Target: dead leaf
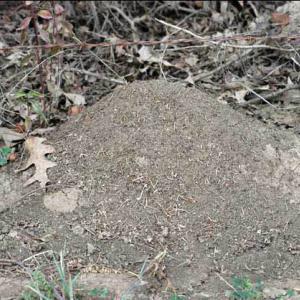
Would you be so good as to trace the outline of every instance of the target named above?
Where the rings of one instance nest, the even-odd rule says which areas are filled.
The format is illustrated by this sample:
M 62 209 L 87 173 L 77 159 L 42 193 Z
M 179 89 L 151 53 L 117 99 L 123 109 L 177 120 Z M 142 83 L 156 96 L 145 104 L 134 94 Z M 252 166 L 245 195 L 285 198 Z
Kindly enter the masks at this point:
M 39 31 L 40 37 L 43 41 L 47 43 L 51 43 L 50 38 L 50 37 L 49 33 L 41 28 L 39 28 Z
M 48 90 L 53 97 L 56 98 L 60 97 L 63 93 L 62 89 L 60 89 L 60 87 L 52 82 L 53 81 L 48 80 L 47 82 L 47 86 Z
M 15 131 L 19 133 L 25 133 L 26 131 L 25 125 L 22 123 L 16 123 L 16 126 Z
M 32 17 L 26 17 L 21 23 L 20 27 L 16 29 L 19 30 L 24 30 L 28 28 L 31 21 Z
M 49 180 L 47 176 L 47 169 L 56 166 L 56 163 L 49 160 L 44 156 L 47 154 L 54 153 L 55 150 L 52 146 L 43 144 L 43 142 L 47 139 L 38 137 L 29 137 L 25 142 L 25 149 L 29 152 L 30 156 L 28 161 L 24 168 L 17 171 L 19 172 L 23 171 L 31 167 L 29 166 L 35 165 L 35 173 L 32 177 L 28 179 L 24 186 L 27 186 L 37 181 L 41 182 L 40 183 L 41 187 L 45 187 Z
M 187 57 L 184 59 L 186 64 L 187 64 L 192 67 L 196 65 L 198 61 L 198 57 L 196 55 L 192 54 L 191 55 Z
M 158 55 L 150 49 L 152 48 L 148 46 L 142 46 L 140 50 L 138 51 L 139 55 L 138 61 L 143 62 L 147 61 L 148 62 L 161 63 L 166 66 L 172 66 L 172 64 L 165 60 L 163 60 L 161 55 Z
M 25 55 L 24 53 L 20 51 L 21 52 L 15 52 L 11 54 L 7 57 L 5 58 L 11 61 L 4 67 L 5 69 L 11 66 L 15 65 L 19 66 L 21 65 L 21 61 L 24 57 Z
M 0 48 L 5 48 L 9 46 L 5 43 L 0 41 Z M 0 50 L 0 54 L 4 54 L 4 51 L 2 50 Z
M 198 9 L 203 8 L 203 1 L 194 1 L 194 6 L 195 4 L 196 8 L 200 8 Z
M 236 100 L 237 100 L 237 103 L 240 103 L 238 104 L 246 102 L 245 97 L 248 93 L 248 90 L 246 89 L 240 89 L 242 90 L 235 91 L 234 95 Z
M 42 18 L 48 20 L 52 19 L 52 15 L 51 15 L 50 11 L 46 10 L 42 10 L 38 11 L 37 15 Z
M 10 147 L 14 146 L 17 142 L 23 140 L 25 136 L 25 134 L 23 133 L 18 133 L 15 131 L 8 128 L 2 127 L 0 127 L 0 140 L 1 138 L 4 142 L 6 146 Z
M 188 77 L 183 80 L 189 83 L 194 85 L 195 84 L 194 81 L 192 73 L 189 71 L 188 72 Z
M 65 96 L 75 105 L 84 105 L 86 104 L 85 97 L 79 94 L 69 93 L 64 93 Z
M 73 25 L 69 22 L 65 21 L 61 21 L 61 23 L 63 34 L 66 37 L 70 37 L 74 34 L 73 31 Z
M 272 22 L 282 26 L 287 26 L 289 23 L 289 15 L 282 13 L 277 12 L 273 12 L 272 15 Z
M 56 15 L 60 15 L 64 12 L 64 8 L 60 5 L 56 3 L 54 9 Z

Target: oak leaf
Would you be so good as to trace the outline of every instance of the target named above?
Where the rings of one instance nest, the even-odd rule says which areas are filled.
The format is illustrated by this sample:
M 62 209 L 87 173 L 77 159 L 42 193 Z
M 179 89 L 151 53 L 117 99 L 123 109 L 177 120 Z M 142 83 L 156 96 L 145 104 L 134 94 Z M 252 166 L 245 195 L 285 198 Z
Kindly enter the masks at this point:
M 24 171 L 30 167 L 30 166 L 35 165 L 36 170 L 33 176 L 28 179 L 24 186 L 28 186 L 36 181 L 40 182 L 41 187 L 45 187 L 49 180 L 47 174 L 47 169 L 56 166 L 56 163 L 49 160 L 44 155 L 55 152 L 55 149 L 50 145 L 46 145 L 42 143 L 47 139 L 38 137 L 29 137 L 25 142 L 25 148 L 30 154 L 29 160 L 26 164 L 22 169 L 18 170 L 18 172 Z

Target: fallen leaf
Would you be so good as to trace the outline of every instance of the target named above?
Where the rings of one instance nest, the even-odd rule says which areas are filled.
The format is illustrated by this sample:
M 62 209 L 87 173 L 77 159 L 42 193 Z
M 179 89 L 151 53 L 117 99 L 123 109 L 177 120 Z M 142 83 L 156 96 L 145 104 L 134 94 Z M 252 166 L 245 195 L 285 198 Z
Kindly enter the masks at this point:
M 79 94 L 69 93 L 64 93 L 65 96 L 75 105 L 82 105 L 86 104 L 85 97 Z
M 50 44 L 51 42 L 49 33 L 41 28 L 39 28 L 39 35 L 41 39 L 45 42 Z
M 56 98 L 57 98 L 63 94 L 62 88 L 61 90 L 60 87 L 52 82 L 53 81 L 48 80 L 47 82 L 47 86 L 48 90 L 53 97 Z
M 61 21 L 61 25 L 63 30 L 63 36 L 68 37 L 72 36 L 73 34 L 73 25 L 69 22 L 65 21 Z
M 4 48 L 9 46 L 5 43 L 0 41 L 0 48 Z M 4 54 L 4 51 L 2 50 L 0 50 L 0 54 Z
M 16 123 L 16 126 L 15 131 L 18 133 L 25 133 L 26 129 L 24 124 L 22 123 Z
M 56 15 L 60 15 L 64 12 L 64 8 L 60 5 L 56 3 L 54 9 Z
M 38 11 L 37 15 L 42 18 L 45 19 L 49 20 L 53 18 L 52 17 L 51 13 L 47 10 L 42 10 Z
M 187 57 L 184 59 L 186 64 L 187 64 L 192 67 L 196 65 L 198 61 L 198 57 L 196 55 L 192 54 L 191 55 Z
M 43 142 L 47 139 L 38 137 L 29 137 L 25 142 L 25 149 L 29 152 L 30 156 L 27 163 L 26 163 L 25 167 L 17 171 L 19 172 L 23 171 L 29 168 L 30 166 L 35 165 L 35 172 L 33 176 L 27 180 L 27 182 L 23 185 L 27 186 L 37 181 L 41 182 L 40 183 L 41 187 L 45 187 L 49 180 L 47 176 L 47 169 L 56 166 L 56 163 L 49 160 L 44 155 L 55 152 L 55 150 L 52 146 L 43 144 Z
M 183 80 L 189 83 L 194 85 L 195 84 L 194 81 L 192 73 L 189 71 L 188 72 L 188 77 Z
M 203 1 L 194 1 L 194 6 L 195 4 L 196 8 L 200 8 L 198 9 L 203 8 Z
M 18 62 L 18 61 L 24 57 L 24 52 L 23 54 L 20 50 L 20 52 L 15 52 L 11 54 L 7 57 L 5 58 L 13 62 L 14 63 Z
M 150 49 L 152 48 L 148 46 L 142 46 L 140 50 L 138 51 L 139 55 L 139 56 L 138 60 L 141 62 L 147 61 L 148 62 L 162 63 L 163 65 L 168 66 L 172 66 L 172 64 L 167 61 L 162 59 L 162 56 L 158 55 Z
M 272 15 L 272 22 L 282 26 L 285 26 L 289 24 L 289 15 L 282 13 L 277 12 L 273 12 Z
M 243 103 L 247 100 L 245 100 L 245 96 L 249 93 L 247 89 L 240 89 L 242 90 L 235 91 L 234 95 L 236 100 L 237 100 L 237 103 Z
M 31 21 L 32 17 L 26 17 L 21 23 L 20 27 L 16 29 L 19 30 L 24 30 L 28 28 Z
M 2 139 L 4 141 L 5 145 L 9 147 L 13 146 L 19 141 L 23 140 L 25 136 L 25 134 L 23 133 L 19 133 L 15 131 L 8 128 L 2 127 L 0 127 L 0 139 Z

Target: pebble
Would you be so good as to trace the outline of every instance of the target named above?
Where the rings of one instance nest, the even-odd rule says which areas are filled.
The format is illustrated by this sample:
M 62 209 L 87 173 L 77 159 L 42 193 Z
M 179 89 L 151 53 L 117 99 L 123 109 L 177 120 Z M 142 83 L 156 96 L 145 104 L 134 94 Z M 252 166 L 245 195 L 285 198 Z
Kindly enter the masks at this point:
M 1 233 L 6 234 L 8 234 L 10 230 L 9 227 L 10 226 L 4 225 L 1 230 Z
M 264 295 L 267 299 L 271 298 L 271 299 L 275 298 L 276 299 L 278 297 L 286 294 L 286 291 L 282 289 L 280 289 L 273 287 L 267 287 L 263 289 L 263 293 Z
M 84 228 L 82 226 L 78 225 L 74 226 L 72 229 L 73 233 L 77 234 L 78 235 L 83 235 L 84 231 Z
M 88 255 L 90 255 L 94 253 L 96 249 L 96 247 L 90 243 L 87 243 L 87 251 Z

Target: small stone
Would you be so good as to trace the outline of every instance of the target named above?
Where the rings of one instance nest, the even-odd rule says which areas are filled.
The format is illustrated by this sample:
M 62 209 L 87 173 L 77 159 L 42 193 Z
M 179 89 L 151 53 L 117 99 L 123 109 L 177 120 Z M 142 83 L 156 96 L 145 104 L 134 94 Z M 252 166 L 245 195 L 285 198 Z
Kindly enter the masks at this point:
M 196 293 L 192 295 L 191 300 L 199 300 L 212 299 L 212 295 L 208 294 L 209 293 L 199 292 L 201 293 Z
M 162 229 L 162 233 L 163 237 L 167 237 L 169 233 L 169 231 L 168 227 L 163 227 Z
M 136 163 L 141 167 L 147 167 L 149 164 L 149 160 L 147 158 L 143 157 L 136 157 Z
M 269 299 L 269 298 L 273 299 L 286 294 L 286 291 L 282 289 L 280 289 L 273 287 L 267 287 L 263 289 L 263 293 L 265 297 Z
M 10 230 L 9 227 L 10 226 L 4 225 L 1 229 L 1 233 L 6 234 L 8 234 Z
M 79 235 L 83 235 L 84 231 L 84 228 L 82 226 L 78 225 L 77 225 L 73 227 L 72 230 L 75 234 Z
M 16 231 L 10 231 L 9 236 L 13 238 L 16 238 L 18 236 L 18 232 Z
M 148 235 L 146 239 L 147 242 L 150 243 L 153 241 L 153 237 L 149 235 Z
M 210 299 L 211 297 L 211 295 L 207 293 L 202 292 L 200 293 L 199 294 L 200 297 Z
M 96 249 L 96 247 L 90 243 L 87 243 L 87 251 L 88 255 L 90 255 L 94 253 Z

